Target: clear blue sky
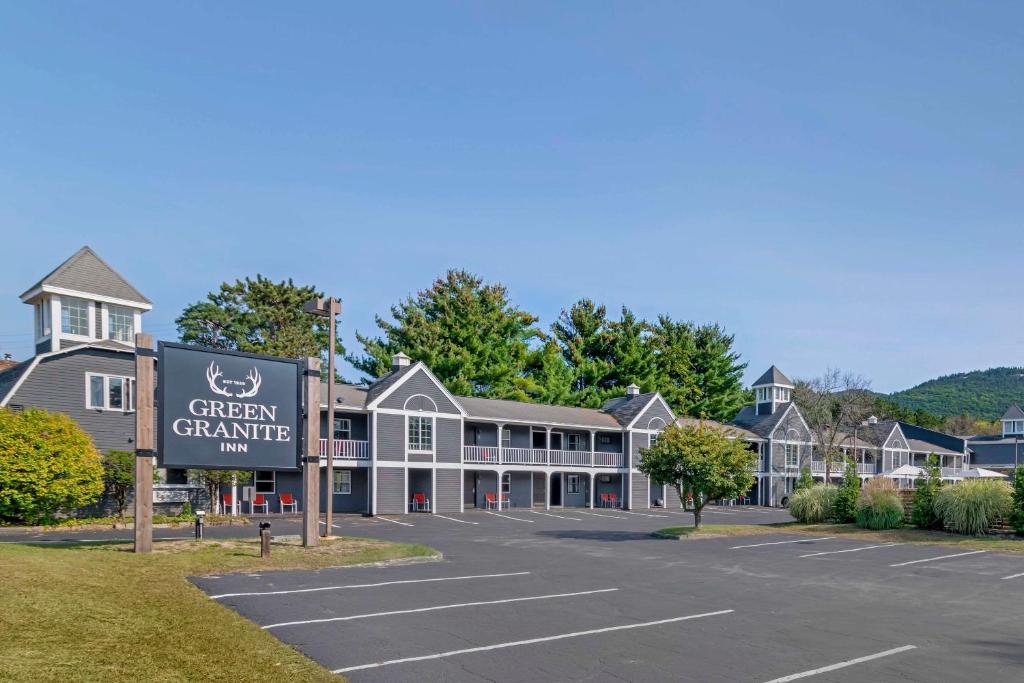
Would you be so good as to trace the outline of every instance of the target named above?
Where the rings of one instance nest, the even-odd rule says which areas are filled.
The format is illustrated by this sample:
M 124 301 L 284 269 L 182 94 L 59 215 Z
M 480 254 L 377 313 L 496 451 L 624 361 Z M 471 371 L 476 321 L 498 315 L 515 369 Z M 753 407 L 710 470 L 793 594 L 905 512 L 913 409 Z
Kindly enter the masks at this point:
M 624 2 L 620 3 L 242 3 L 0 3 L 0 351 L 30 354 L 31 311 L 16 295 L 83 244 L 91 245 L 156 303 L 143 326 L 168 339 L 179 311 L 226 279 L 258 273 L 317 285 L 344 298 L 344 338 L 354 348 L 354 330 L 371 331 L 373 316 L 452 266 L 508 284 L 513 301 L 550 323 L 562 308 L 583 296 L 645 315 L 720 322 L 735 334 L 751 380 L 772 362 L 794 377 L 817 375 L 829 365 L 857 371 L 887 392 L 956 370 L 1024 363 L 1021 261 L 1024 245 L 1024 7 L 1019 3 Z

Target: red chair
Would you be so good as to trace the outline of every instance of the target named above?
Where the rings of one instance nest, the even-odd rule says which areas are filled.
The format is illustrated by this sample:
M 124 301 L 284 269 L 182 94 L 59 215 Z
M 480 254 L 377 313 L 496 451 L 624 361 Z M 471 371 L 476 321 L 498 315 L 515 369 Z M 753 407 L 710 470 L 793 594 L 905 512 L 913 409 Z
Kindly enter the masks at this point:
M 280 512 L 283 514 L 289 506 L 293 513 L 297 513 L 297 503 L 292 494 L 287 493 L 283 493 L 279 495 Z
M 269 514 L 269 505 L 265 495 L 263 494 L 255 494 L 250 504 L 250 513 L 254 514 L 256 508 L 262 508 L 264 514 Z
M 501 502 L 503 507 L 507 509 L 511 507 L 510 502 L 509 494 L 505 493 L 501 493 Z
M 412 509 L 414 511 L 429 511 L 429 500 L 424 493 L 414 493 L 411 503 Z
M 617 494 L 613 493 L 608 494 L 608 502 L 610 507 L 618 507 L 618 501 Z
M 610 507 L 610 494 L 606 493 L 603 493 L 599 495 L 600 507 Z
M 497 499 L 494 493 L 486 492 L 485 495 L 485 509 L 497 508 Z
M 231 514 L 233 506 L 233 499 L 232 494 L 223 494 L 222 499 L 222 514 Z

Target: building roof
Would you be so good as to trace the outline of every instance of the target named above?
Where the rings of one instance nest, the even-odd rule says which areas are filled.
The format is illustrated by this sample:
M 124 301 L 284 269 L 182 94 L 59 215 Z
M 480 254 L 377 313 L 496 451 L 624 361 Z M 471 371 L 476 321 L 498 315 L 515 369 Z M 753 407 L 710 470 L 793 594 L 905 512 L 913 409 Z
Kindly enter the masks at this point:
M 779 370 L 776 366 L 772 365 L 758 380 L 754 382 L 752 386 L 773 385 L 794 386 L 793 382 Z
M 0 371 L 0 405 L 4 405 L 7 395 L 22 376 L 29 368 L 33 364 L 29 361 L 26 361 Z
M 747 441 L 753 441 L 760 442 L 765 440 L 753 432 L 736 425 L 726 424 L 712 420 L 688 417 L 681 417 L 676 419 L 675 424 L 679 426 L 686 426 L 693 427 L 701 424 L 725 431 L 730 434 Z
M 21 295 L 22 300 L 41 288 L 50 287 L 64 289 L 138 303 L 150 306 L 151 302 L 133 286 L 105 262 L 89 246 L 84 246 Z
M 12 359 L 4 358 L 0 360 L 0 371 L 3 371 L 13 367 L 19 364 L 19 362 Z
M 858 428 L 858 442 L 862 442 L 872 447 L 879 448 L 883 446 L 897 424 L 907 442 L 907 446 L 911 451 L 933 453 L 940 455 L 956 455 L 963 454 L 967 442 L 961 438 L 901 421 L 888 420 L 864 425 Z
M 368 388 L 362 385 L 358 385 L 335 383 L 335 404 L 336 408 L 345 408 L 363 410 L 367 402 Z M 326 382 L 321 382 L 321 405 L 326 406 L 328 398 L 328 386 Z
M 562 424 L 577 426 L 619 430 L 622 425 L 613 415 L 602 410 L 564 406 L 560 406 L 505 400 L 458 396 L 457 400 L 467 413 L 466 417 L 493 420 L 503 419 L 529 422 Z
M 1024 420 L 1024 411 L 1017 405 L 1015 404 L 1010 406 L 1006 412 L 1002 417 L 1001 420 Z
M 754 406 L 745 406 L 729 424 L 740 427 L 753 433 L 762 438 L 768 438 L 786 413 L 792 402 L 780 403 L 771 414 L 758 415 Z
M 13 391 L 20 381 L 30 374 L 35 367 L 42 361 L 50 358 L 88 349 L 96 349 L 124 353 L 135 353 L 132 346 L 110 340 L 97 340 L 90 342 L 82 343 L 55 351 L 37 355 L 30 360 L 25 361 L 14 367 L 0 372 L 0 407 L 5 406 L 10 398 Z
M 378 379 L 369 385 L 366 396 L 365 404 L 368 404 L 375 400 L 393 385 L 406 375 L 419 368 L 420 363 L 414 363 L 414 364 L 398 368 L 383 377 Z
M 612 415 L 623 426 L 628 425 L 647 408 L 658 394 L 654 392 L 650 392 L 633 396 L 621 396 L 606 401 L 601 410 Z

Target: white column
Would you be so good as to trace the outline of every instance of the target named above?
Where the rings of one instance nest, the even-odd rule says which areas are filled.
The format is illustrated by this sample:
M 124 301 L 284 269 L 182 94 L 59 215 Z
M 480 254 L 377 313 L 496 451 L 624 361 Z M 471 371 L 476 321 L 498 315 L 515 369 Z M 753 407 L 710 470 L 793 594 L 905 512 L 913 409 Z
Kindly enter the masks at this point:
M 590 464 L 592 468 L 594 465 L 595 455 L 597 442 L 596 441 L 596 430 L 590 430 L 591 443 Z
M 500 512 L 502 509 L 502 484 L 503 472 L 499 470 L 496 473 L 496 498 L 497 510 Z
M 500 464 L 504 464 L 503 453 L 503 433 L 504 427 L 503 423 L 497 423 L 498 455 L 498 461 Z
M 545 472 L 545 482 L 544 486 L 545 502 L 545 510 L 550 510 L 550 491 L 551 473 L 546 471 Z
M 239 503 L 238 498 L 237 477 L 232 476 L 232 498 L 231 515 L 236 517 L 239 513 Z
M 596 474 L 592 472 L 590 475 L 589 500 L 589 508 L 592 509 L 594 508 L 594 501 L 596 485 Z

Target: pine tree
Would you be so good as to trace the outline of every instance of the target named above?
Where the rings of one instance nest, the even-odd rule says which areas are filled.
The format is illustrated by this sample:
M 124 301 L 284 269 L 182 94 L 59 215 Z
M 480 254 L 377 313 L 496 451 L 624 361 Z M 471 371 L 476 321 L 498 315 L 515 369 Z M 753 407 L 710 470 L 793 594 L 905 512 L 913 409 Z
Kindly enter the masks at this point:
M 390 308 L 394 323 L 378 316 L 375 322 L 383 333 L 382 339 L 356 334 L 365 355 L 348 357 L 349 362 L 371 380 L 390 372 L 391 356 L 403 351 L 415 361 L 423 361 L 452 393 L 508 399 L 526 400 L 535 387 L 527 372 L 527 364 L 531 356 L 530 342 L 541 337 L 536 317 L 511 305 L 505 287 L 500 284 L 485 284 L 481 278 L 462 270 L 451 270 L 425 290 Z
M 604 399 L 621 395 L 629 384 L 636 384 L 644 392 L 656 390 L 658 385 L 658 370 L 655 349 L 650 341 L 651 325 L 645 321 L 638 319 L 630 309 L 623 307 L 620 320 L 608 323 L 609 347 L 608 359 L 610 367 L 603 389 Z
M 325 369 L 329 343 L 328 320 L 305 313 L 302 307 L 307 300 L 324 296 L 315 287 L 295 285 L 292 280 L 274 282 L 258 274 L 255 279 L 236 280 L 233 284 L 223 282 L 218 291 L 209 293 L 206 300 L 189 305 L 176 320 L 180 338 L 184 342 L 217 348 L 292 358 L 321 357 Z M 344 350 L 339 337 L 336 348 L 338 353 L 343 354 Z
M 563 356 L 572 374 L 572 405 L 600 407 L 609 386 L 609 377 L 611 373 L 611 339 L 605 307 L 597 305 L 590 299 L 581 299 L 566 310 L 562 311 L 558 319 L 552 326 L 552 333 L 562 350 Z
M 657 376 L 656 388 L 662 395 L 671 408 L 679 415 L 694 415 L 693 407 L 698 393 L 693 363 L 696 352 L 696 344 L 693 324 L 686 322 L 676 322 L 666 315 L 661 315 L 652 330 L 649 342 L 654 351 Z
M 697 396 L 690 410 L 690 415 L 704 415 L 712 420 L 727 421 L 732 419 L 749 398 L 742 385 L 742 375 L 748 364 L 740 362 L 740 355 L 733 350 L 734 336 L 727 333 L 716 323 L 699 326 L 695 332 L 695 349 L 693 367 Z
M 810 468 L 805 466 L 801 470 L 800 475 L 794 487 L 794 491 L 799 491 L 812 488 L 814 485 L 814 480 L 810 472 Z
M 1013 529 L 1019 534 L 1024 534 L 1024 468 L 1017 467 L 1014 472 L 1013 487 L 1013 502 L 1012 511 L 1009 522 Z
M 531 400 L 540 403 L 559 405 L 573 405 L 572 389 L 573 373 L 563 358 L 561 348 L 553 339 L 549 339 L 542 347 L 532 352 L 528 364 L 527 371 L 533 385 L 528 391 Z
M 851 457 L 847 462 L 842 483 L 839 489 L 834 508 L 834 513 L 838 523 L 852 523 L 856 519 L 857 502 L 860 494 L 861 482 L 858 475 L 855 463 Z

